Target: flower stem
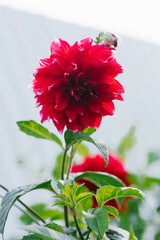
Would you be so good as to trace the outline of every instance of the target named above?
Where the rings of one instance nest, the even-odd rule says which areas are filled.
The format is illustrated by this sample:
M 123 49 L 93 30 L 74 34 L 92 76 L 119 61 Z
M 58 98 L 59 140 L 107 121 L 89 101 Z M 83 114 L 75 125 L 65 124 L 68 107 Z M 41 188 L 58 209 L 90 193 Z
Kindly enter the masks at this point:
M 73 216 L 76 227 L 79 234 L 81 240 L 84 240 L 83 235 L 80 228 L 77 220 L 75 211 L 73 209 Z
M 35 216 L 44 223 L 46 223 L 44 219 L 36 212 L 25 204 L 25 203 L 18 199 L 17 201 L 22 204 L 25 208 Z M 9 190 L 7 188 L 0 184 L 0 187 L 6 191 L 9 192 Z
M 64 175 L 65 163 L 67 151 L 69 149 L 65 149 L 64 152 L 62 161 L 61 174 L 61 180 L 64 180 Z
M 67 176 L 66 179 L 70 178 L 69 177 L 70 172 L 72 163 L 72 161 L 74 154 L 74 145 L 72 145 L 71 150 L 71 154 L 68 168 L 67 172 Z
M 66 156 L 68 149 L 65 149 L 64 152 L 62 161 L 61 174 L 61 180 L 64 180 L 64 174 L 65 164 Z M 64 214 L 65 226 L 68 227 L 69 227 L 68 211 L 67 206 L 66 205 L 65 207 L 64 205 Z
M 88 240 L 89 236 L 91 232 L 91 229 L 89 227 L 87 235 L 85 239 L 86 240 Z

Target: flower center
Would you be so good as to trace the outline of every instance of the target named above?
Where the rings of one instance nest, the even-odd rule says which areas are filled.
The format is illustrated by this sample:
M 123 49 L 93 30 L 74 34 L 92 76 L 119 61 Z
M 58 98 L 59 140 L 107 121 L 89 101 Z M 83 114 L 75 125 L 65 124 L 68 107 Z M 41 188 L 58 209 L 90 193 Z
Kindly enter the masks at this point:
M 94 89 L 94 84 L 93 80 L 88 79 L 85 73 L 79 73 L 79 74 L 74 71 L 73 70 L 70 74 L 66 73 L 65 76 L 66 79 L 67 77 L 67 81 L 69 85 L 69 91 L 72 97 L 76 100 L 81 102 L 86 103 L 89 101 L 97 98 L 97 94 L 95 88 Z

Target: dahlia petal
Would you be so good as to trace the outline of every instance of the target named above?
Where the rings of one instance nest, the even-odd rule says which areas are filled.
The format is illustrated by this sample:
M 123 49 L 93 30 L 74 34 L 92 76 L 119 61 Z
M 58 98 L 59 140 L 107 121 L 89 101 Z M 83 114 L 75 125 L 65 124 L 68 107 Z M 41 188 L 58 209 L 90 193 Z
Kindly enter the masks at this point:
M 68 115 L 69 121 L 70 122 L 71 122 L 76 119 L 77 115 L 77 114 L 74 110 L 73 108 L 72 110 L 72 107 L 69 103 L 68 106 L 65 110 L 67 117 Z
M 65 109 L 67 107 L 69 99 L 69 96 L 65 95 L 62 95 L 59 99 L 58 103 L 57 104 L 55 107 L 56 110 L 61 111 Z
M 93 127 L 97 130 L 99 128 L 102 118 L 102 116 L 98 117 L 97 117 L 94 123 Z
M 123 72 L 123 70 L 122 66 L 121 66 L 117 63 L 116 58 L 115 56 L 111 56 L 108 60 L 108 63 L 106 67 L 107 73 L 107 75 L 112 75 L 113 78 L 115 78 L 118 74 Z
M 114 102 L 107 102 L 109 103 L 103 102 L 101 104 L 101 110 L 103 115 L 114 115 L 115 113 L 115 107 L 113 103 Z
M 39 58 L 40 67 L 41 66 L 46 66 L 50 64 L 50 58 L 41 59 Z
M 55 54 L 54 53 L 58 55 L 61 54 L 67 54 L 70 48 L 70 45 L 65 41 L 59 38 L 56 38 L 55 41 L 53 41 L 50 48 L 51 54 Z
M 117 94 L 117 96 L 115 93 L 115 98 L 113 98 L 120 101 L 124 101 L 124 100 L 122 96 Z
M 113 93 L 122 94 L 124 94 L 124 89 L 122 85 L 115 79 L 113 79 L 112 83 L 110 84 L 112 85 L 110 85 L 108 90 Z
M 79 116 L 80 120 L 84 127 L 88 127 L 89 128 L 93 127 L 95 119 L 96 119 L 97 115 L 97 113 L 95 113 L 91 111 L 90 111 L 89 107 L 86 107 L 85 105 L 84 112 L 83 116 Z
M 87 38 L 82 40 L 76 41 L 73 45 L 72 47 L 71 45 L 71 50 L 73 50 L 77 49 L 78 51 L 81 50 L 79 51 L 85 50 L 83 51 L 88 52 L 89 51 L 93 41 L 93 39 L 89 37 Z
M 89 104 L 89 107 L 92 112 L 94 112 L 99 113 L 101 109 L 100 106 L 100 104 L 95 102 L 91 102 L 93 103 Z
M 67 128 L 67 129 L 71 129 L 75 132 L 76 131 L 82 131 L 85 127 L 80 124 L 79 123 L 77 119 L 73 120 L 75 121 L 69 122 L 66 124 Z
M 66 95 L 66 89 L 61 87 L 62 88 L 57 88 L 56 91 L 55 102 L 57 106 L 61 101 L 62 98 L 63 100 L 64 94 L 66 97 L 67 93 Z

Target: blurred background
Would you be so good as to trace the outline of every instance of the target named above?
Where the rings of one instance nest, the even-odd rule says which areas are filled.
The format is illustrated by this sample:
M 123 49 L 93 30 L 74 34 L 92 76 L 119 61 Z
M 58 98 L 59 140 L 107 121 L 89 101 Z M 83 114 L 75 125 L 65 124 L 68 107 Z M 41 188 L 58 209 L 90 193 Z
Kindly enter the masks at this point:
M 33 79 L 32 74 L 34 70 L 38 65 L 38 57 L 43 58 L 48 57 L 50 53 L 50 44 L 57 37 L 64 39 L 71 44 L 78 40 L 90 36 L 95 40 L 100 31 L 109 31 L 119 35 L 121 39 L 116 55 L 120 64 L 125 67 L 125 73 L 121 75 L 117 78 L 124 87 L 126 92 L 123 102 L 115 102 L 116 110 L 116 117 L 104 117 L 99 130 L 93 135 L 109 143 L 109 146 L 112 151 L 116 150 L 122 138 L 129 130 L 131 126 L 135 126 L 136 143 L 126 157 L 126 166 L 128 171 L 138 175 L 144 174 L 144 171 L 148 176 L 160 178 L 160 165 L 159 161 L 154 161 L 150 167 L 146 167 L 148 154 L 150 152 L 155 152 L 159 155 L 160 149 L 160 59 L 160 34 L 159 27 L 160 19 L 159 10 L 160 4 L 158 0 L 139 1 L 115 0 L 116 1 L 100 0 L 99 2 L 92 0 L 73 1 L 35 0 L 30 1 L 0 0 L 0 77 L 1 81 L 0 98 L 0 183 L 10 189 L 14 188 L 18 186 L 36 182 L 40 180 L 51 176 L 51 170 L 56 162 L 54 162 L 55 156 L 61 151 L 54 144 L 44 140 L 38 140 L 30 137 L 20 132 L 15 121 L 28 120 L 32 119 L 40 123 L 39 109 L 36 108 L 35 100 L 32 90 L 27 87 Z M 11 234 L 16 236 L 15 228 L 18 224 L 14 222 L 15 214 L 13 210 L 9 217 L 6 229 L 6 240 L 10 238 Z M 53 132 L 59 134 L 51 122 L 47 123 L 43 124 Z M 142 238 L 151 240 L 153 238 L 146 238 L 150 229 Z M 31 198 L 27 197 L 25 199 L 29 202 Z M 3 196 L 5 191 L 0 191 Z M 97 151 L 93 146 L 93 152 Z M 9 232 L 7 226 L 11 226 Z M 156 187 L 156 193 L 159 193 Z

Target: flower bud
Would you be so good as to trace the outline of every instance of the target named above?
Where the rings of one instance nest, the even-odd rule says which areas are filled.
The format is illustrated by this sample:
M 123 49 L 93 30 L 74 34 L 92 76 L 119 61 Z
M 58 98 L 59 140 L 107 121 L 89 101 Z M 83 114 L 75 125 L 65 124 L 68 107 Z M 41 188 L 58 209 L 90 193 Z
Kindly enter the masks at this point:
M 108 47 L 112 45 L 115 47 L 117 47 L 119 43 L 120 38 L 118 38 L 120 37 L 116 35 L 109 32 L 103 33 L 104 32 L 100 32 L 98 38 L 97 37 L 97 42 L 96 42 L 97 44 L 103 42 L 104 42 L 105 46 Z

